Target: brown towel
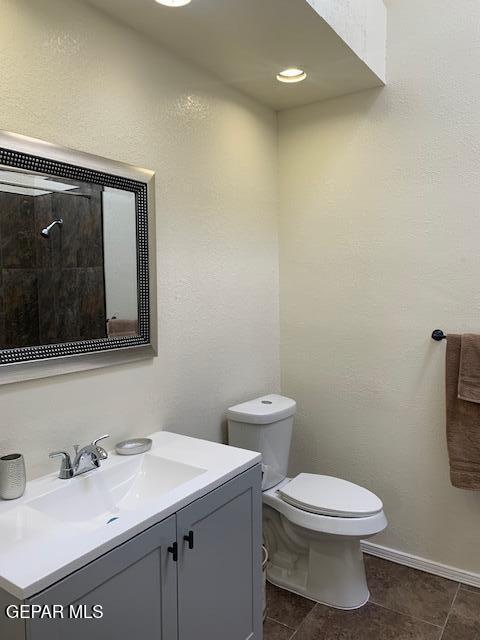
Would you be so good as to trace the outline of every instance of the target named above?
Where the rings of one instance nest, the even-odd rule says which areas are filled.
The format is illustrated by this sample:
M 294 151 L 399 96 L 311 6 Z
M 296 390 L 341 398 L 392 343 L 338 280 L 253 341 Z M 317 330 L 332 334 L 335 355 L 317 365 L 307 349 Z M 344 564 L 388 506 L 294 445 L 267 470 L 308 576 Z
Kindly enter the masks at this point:
M 107 326 L 107 332 L 109 337 L 130 337 L 138 335 L 138 324 L 137 320 L 132 320 L 112 318 L 108 321 Z
M 458 387 L 458 398 L 471 402 L 480 403 L 480 336 L 472 334 L 464 334 L 461 338 L 461 353 L 459 374 Z
M 458 488 L 474 490 L 480 490 L 480 404 L 464 400 L 458 397 L 460 364 L 461 358 L 461 336 L 449 334 L 447 342 L 446 357 L 446 398 L 447 420 L 447 439 L 450 464 L 450 475 L 452 485 Z

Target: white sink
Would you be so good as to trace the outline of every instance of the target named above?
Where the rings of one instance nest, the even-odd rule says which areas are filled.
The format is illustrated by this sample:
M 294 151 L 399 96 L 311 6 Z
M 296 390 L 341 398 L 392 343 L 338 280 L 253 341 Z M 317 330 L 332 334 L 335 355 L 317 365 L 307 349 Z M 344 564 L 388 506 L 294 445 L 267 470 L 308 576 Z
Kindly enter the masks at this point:
M 68 480 L 58 479 L 58 467 L 55 472 L 27 483 L 25 495 L 18 500 L 0 501 L 0 587 L 21 600 L 33 595 L 146 529 L 172 515 L 184 507 L 260 461 L 260 454 L 163 431 L 150 435 L 154 445 L 148 453 L 130 457 L 119 456 L 112 452 L 99 468 Z
M 63 523 L 73 524 L 89 530 L 109 524 L 121 517 L 122 513 L 145 507 L 145 502 L 155 500 L 186 482 L 205 472 L 205 469 L 188 465 L 157 456 L 145 455 L 126 460 L 122 464 L 102 470 L 94 470 L 69 480 L 65 480 L 65 487 L 30 501 L 25 509 L 31 509 Z

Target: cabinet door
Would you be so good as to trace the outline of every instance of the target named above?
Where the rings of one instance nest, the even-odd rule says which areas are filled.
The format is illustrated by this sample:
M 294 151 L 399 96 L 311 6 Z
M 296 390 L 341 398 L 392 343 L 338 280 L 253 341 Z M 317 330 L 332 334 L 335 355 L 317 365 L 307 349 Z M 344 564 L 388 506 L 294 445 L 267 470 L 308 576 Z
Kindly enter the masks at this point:
M 179 640 L 262 640 L 261 549 L 261 470 L 259 465 L 248 471 L 185 508 L 177 513 L 177 538 L 179 546 L 178 577 L 178 610 Z
M 103 605 L 103 617 L 99 619 L 37 619 L 27 621 L 27 636 L 28 640 L 137 640 L 177 640 L 177 584 L 176 565 L 167 549 L 176 538 L 175 515 L 154 526 L 96 560 L 27 601 L 27 604 L 47 605 L 60 604 L 66 607 L 84 605 L 89 613 L 93 605 Z

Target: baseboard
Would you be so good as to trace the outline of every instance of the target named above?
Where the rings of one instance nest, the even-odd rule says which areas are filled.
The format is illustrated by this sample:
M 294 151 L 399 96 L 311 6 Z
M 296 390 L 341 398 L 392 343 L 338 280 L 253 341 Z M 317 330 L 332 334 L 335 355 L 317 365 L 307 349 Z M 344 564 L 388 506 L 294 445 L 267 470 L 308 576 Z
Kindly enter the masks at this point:
M 362 541 L 361 546 L 363 551 L 368 554 L 410 567 L 472 586 L 480 587 L 480 574 L 466 571 L 403 552 L 366 541 Z

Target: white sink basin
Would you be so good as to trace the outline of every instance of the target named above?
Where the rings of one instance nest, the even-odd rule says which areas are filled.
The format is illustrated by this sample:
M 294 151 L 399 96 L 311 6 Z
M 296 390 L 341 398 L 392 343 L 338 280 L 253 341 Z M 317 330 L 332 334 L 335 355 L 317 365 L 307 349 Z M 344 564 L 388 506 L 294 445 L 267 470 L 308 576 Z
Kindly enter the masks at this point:
M 30 501 L 25 509 L 31 509 L 41 514 L 65 523 L 73 524 L 89 530 L 109 524 L 120 518 L 122 513 L 134 510 L 144 506 L 147 501 L 155 500 L 186 482 L 205 472 L 205 469 L 147 454 L 127 460 L 122 464 L 102 470 L 94 470 L 69 480 L 65 480 L 65 487 Z

